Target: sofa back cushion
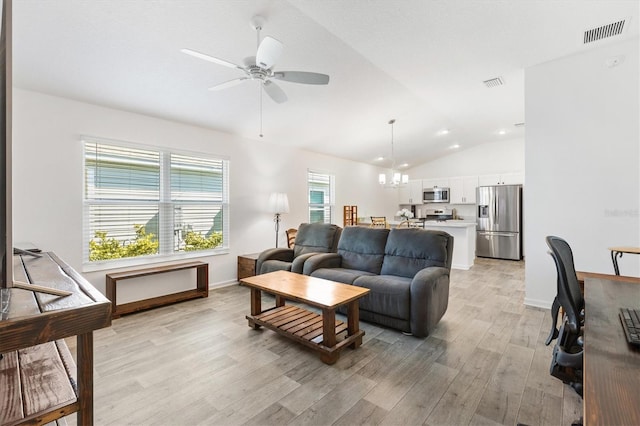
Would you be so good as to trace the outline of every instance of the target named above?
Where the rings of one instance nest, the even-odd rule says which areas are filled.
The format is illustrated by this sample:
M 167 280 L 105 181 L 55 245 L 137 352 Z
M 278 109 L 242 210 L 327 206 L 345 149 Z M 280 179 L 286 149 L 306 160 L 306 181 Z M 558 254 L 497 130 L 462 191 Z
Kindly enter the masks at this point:
M 418 229 L 414 228 L 404 229 L 392 229 L 387 240 L 384 259 L 381 271 L 381 275 L 392 275 L 412 278 L 419 271 L 427 267 L 434 266 L 444 267 L 450 269 L 451 265 L 451 255 L 453 247 L 453 237 L 446 232 Z
M 339 226 L 333 224 L 317 223 L 310 224 L 304 223 L 299 226 L 296 236 L 294 251 L 294 258 L 302 254 L 311 253 L 327 253 L 336 251 L 341 229 Z
M 384 256 L 385 247 L 389 230 L 380 228 L 370 228 L 352 226 L 344 228 L 338 244 L 338 254 L 340 254 L 342 259 L 341 268 L 360 270 L 375 274 L 379 274 L 381 269 Z

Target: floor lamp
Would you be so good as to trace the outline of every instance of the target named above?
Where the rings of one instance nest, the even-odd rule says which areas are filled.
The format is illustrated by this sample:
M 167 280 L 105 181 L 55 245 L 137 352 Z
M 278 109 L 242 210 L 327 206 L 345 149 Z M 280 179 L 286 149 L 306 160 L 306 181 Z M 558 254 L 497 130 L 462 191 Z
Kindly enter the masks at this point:
M 269 200 L 269 211 L 274 214 L 275 230 L 275 247 L 278 248 L 278 238 L 280 222 L 281 220 L 280 215 L 284 213 L 289 213 L 289 207 L 288 198 L 286 193 L 271 193 Z

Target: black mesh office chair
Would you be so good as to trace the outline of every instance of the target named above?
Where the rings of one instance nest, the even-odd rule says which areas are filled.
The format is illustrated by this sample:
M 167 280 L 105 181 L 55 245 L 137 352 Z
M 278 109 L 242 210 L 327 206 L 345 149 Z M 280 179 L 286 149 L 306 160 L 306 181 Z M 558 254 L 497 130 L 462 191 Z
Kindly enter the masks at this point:
M 552 319 L 551 331 L 545 343 L 548 346 L 553 340 L 557 339 L 554 349 L 550 369 L 550 374 L 573 387 L 582 397 L 583 346 L 582 327 L 584 320 L 584 301 L 577 278 L 575 270 L 572 251 L 568 243 L 559 237 L 548 236 L 545 241 L 551 250 L 550 254 L 554 260 L 557 272 L 557 295 L 553 302 L 551 313 Z M 563 316 L 559 330 L 557 327 L 557 320 L 560 306 L 563 310 Z

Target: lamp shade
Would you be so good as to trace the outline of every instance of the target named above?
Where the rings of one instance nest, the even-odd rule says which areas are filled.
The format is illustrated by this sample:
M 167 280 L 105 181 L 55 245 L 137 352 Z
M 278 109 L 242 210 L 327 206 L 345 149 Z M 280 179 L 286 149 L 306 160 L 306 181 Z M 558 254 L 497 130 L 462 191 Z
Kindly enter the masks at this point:
M 285 213 L 289 213 L 289 208 L 288 197 L 286 193 L 271 193 L 269 198 L 269 202 L 268 207 L 270 212 L 276 214 Z

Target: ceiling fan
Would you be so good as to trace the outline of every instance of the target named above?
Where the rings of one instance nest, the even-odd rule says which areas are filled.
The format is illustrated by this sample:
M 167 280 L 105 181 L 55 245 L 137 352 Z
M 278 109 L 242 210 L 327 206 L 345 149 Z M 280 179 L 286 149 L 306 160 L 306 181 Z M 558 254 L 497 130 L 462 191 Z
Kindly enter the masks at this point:
M 304 84 L 325 85 L 329 83 L 329 76 L 325 74 L 299 71 L 274 71 L 273 67 L 282 53 L 283 44 L 274 38 L 267 36 L 260 42 L 260 31 L 264 23 L 264 18 L 257 16 L 252 19 L 251 26 L 257 31 L 257 52 L 255 57 L 249 57 L 244 60 L 244 66 L 190 49 L 180 49 L 183 53 L 214 63 L 236 69 L 243 72 L 244 76 L 215 85 L 208 89 L 215 91 L 231 87 L 248 80 L 259 80 L 264 90 L 271 99 L 278 103 L 286 102 L 287 97 L 284 91 L 272 80 L 279 80 L 288 82 Z

